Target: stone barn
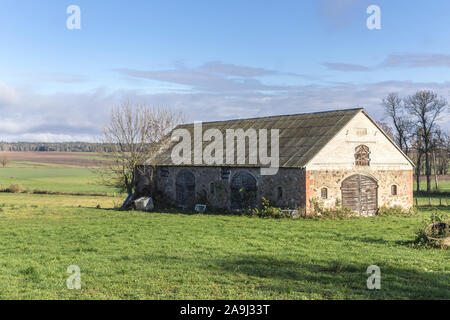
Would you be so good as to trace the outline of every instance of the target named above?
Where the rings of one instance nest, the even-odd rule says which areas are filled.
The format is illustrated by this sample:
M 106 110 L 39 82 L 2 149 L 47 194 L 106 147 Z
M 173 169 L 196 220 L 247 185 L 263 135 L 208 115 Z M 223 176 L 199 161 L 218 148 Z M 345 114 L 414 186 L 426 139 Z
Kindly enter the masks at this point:
M 218 145 L 224 151 L 215 149 L 212 155 L 224 158 L 209 164 L 192 161 L 195 151 L 205 151 L 212 139 L 195 133 L 195 124 L 181 125 L 175 129 L 183 129 L 191 134 L 193 149 L 184 154 L 185 163 L 174 164 L 173 157 L 176 142 L 172 141 L 169 147 L 152 160 L 156 169 L 150 179 L 149 169 L 141 172 L 137 180 L 137 193 L 144 193 L 148 189 L 156 190 L 169 201 L 181 207 L 192 207 L 197 203 L 205 203 L 212 207 L 234 210 L 259 205 L 263 197 L 269 199 L 274 205 L 286 208 L 304 207 L 308 213 L 313 202 L 318 201 L 326 207 L 340 206 L 347 207 L 362 215 L 374 215 L 380 206 L 400 206 L 408 210 L 413 204 L 413 163 L 367 113 L 363 108 L 332 111 L 202 123 L 202 130 L 214 129 L 216 134 L 222 132 L 224 137 L 231 130 L 243 129 L 246 155 L 241 157 L 232 148 L 234 163 L 230 162 L 227 156 L 229 141 Z M 278 129 L 278 167 L 275 174 L 263 175 L 261 169 L 264 165 L 250 161 L 252 154 L 248 146 L 252 139 L 258 139 L 258 148 L 267 142 L 268 137 L 261 143 L 261 136 L 250 135 L 250 128 L 257 130 L 264 129 L 270 130 Z M 266 152 L 274 154 L 277 150 L 271 145 Z M 238 138 L 231 143 L 238 145 Z

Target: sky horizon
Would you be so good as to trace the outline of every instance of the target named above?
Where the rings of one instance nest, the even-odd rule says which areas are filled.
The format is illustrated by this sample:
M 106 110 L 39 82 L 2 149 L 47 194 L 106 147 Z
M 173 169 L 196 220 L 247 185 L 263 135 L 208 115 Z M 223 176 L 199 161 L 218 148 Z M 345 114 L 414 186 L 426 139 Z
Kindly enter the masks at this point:
M 381 99 L 392 91 L 406 97 L 418 90 L 433 90 L 450 102 L 450 45 L 449 41 L 450 21 L 445 15 L 450 9 L 450 1 L 440 0 L 434 2 L 373 0 L 242 1 L 181 1 L 159 2 L 154 1 L 20 0 L 4 0 L 0 13 L 0 35 L 4 47 L 0 52 L 0 141 L 54 142 L 79 141 L 93 142 L 98 137 L 112 107 L 129 100 L 154 106 L 162 106 L 182 111 L 189 122 L 221 120 L 363 107 L 375 120 L 384 120 Z M 365 11 L 372 4 L 381 8 L 381 29 L 369 30 L 365 22 L 370 15 Z M 66 11 L 71 4 L 80 7 L 81 29 L 68 29 L 66 23 L 70 15 Z M 449 108 L 438 123 L 446 130 L 450 129 Z

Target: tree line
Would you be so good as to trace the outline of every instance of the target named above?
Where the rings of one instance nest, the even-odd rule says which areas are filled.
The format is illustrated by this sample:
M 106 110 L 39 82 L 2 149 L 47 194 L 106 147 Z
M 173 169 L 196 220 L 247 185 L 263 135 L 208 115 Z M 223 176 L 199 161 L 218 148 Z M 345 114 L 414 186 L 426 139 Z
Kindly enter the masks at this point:
M 406 154 L 414 161 L 415 165 L 416 190 L 420 193 L 420 176 L 426 176 L 426 191 L 431 193 L 432 178 L 437 189 L 439 189 L 438 180 L 438 175 L 447 175 L 450 155 L 450 139 L 449 132 L 440 127 L 438 123 L 443 116 L 448 115 L 448 102 L 442 97 L 438 96 L 435 92 L 428 90 L 421 90 L 410 96 L 401 97 L 395 92 L 388 94 L 382 101 L 386 116 L 391 124 L 391 126 L 383 122 L 382 126 L 398 145 L 402 150 Z
M 24 152 L 28 151 L 47 152 L 112 152 L 113 148 L 105 144 L 99 143 L 75 142 L 46 143 L 38 142 L 16 142 L 12 143 L 4 142 L 0 142 L 0 151 L 19 151 Z

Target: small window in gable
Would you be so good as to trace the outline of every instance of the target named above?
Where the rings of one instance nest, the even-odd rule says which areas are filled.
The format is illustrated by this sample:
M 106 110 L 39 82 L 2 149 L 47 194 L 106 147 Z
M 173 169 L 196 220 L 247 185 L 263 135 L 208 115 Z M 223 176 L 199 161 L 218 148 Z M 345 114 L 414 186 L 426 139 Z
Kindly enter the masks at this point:
M 328 192 L 327 187 L 326 189 L 325 187 L 321 189 L 321 198 L 323 199 L 327 199 L 328 197 Z
M 392 185 L 391 188 L 391 194 L 393 195 L 397 195 L 397 186 L 396 185 Z
M 359 145 L 361 146 L 356 147 L 355 152 L 355 165 L 358 166 L 369 166 L 370 162 L 370 156 L 369 158 L 370 152 L 370 151 L 368 147 L 364 145 Z
M 359 136 L 366 136 L 367 134 L 367 128 L 356 128 L 356 135 Z

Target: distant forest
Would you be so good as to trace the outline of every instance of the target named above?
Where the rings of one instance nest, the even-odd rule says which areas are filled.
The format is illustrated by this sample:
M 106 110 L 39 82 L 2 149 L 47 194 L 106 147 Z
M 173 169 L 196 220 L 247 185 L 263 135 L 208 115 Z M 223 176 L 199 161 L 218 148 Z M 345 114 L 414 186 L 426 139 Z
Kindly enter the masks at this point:
M 34 142 L 18 142 L 14 143 L 0 142 L 0 151 L 28 151 L 51 152 L 108 152 L 112 150 L 106 145 L 97 143 L 75 142 L 48 143 Z

